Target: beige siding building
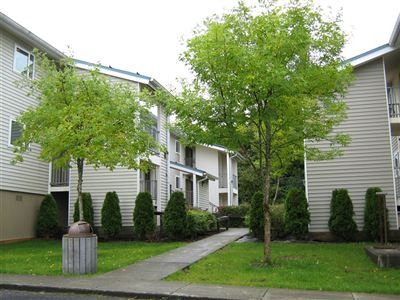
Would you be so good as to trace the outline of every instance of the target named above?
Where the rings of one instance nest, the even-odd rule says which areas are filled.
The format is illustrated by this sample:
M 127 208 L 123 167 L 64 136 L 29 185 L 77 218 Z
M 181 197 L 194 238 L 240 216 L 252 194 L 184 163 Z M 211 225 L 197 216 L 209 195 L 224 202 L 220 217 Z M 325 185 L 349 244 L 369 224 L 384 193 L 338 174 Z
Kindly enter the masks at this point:
M 316 236 L 321 233 L 329 232 L 328 223 L 330 212 L 330 203 L 332 191 L 338 188 L 348 188 L 355 212 L 355 220 L 360 231 L 364 228 L 363 220 L 366 189 L 373 187 L 380 187 L 386 195 L 386 199 L 389 216 L 390 229 L 395 230 L 399 228 L 399 207 L 400 203 L 398 191 L 399 167 L 400 111 L 400 77 L 399 18 L 389 44 L 377 48 L 350 60 L 354 68 L 354 80 L 348 90 L 345 100 L 348 106 L 348 118 L 336 130 L 350 135 L 352 140 L 350 145 L 345 148 L 344 155 L 333 160 L 325 161 L 306 161 L 306 187 L 311 217 L 310 231 Z M 322 148 L 329 146 L 322 143 L 318 146 Z

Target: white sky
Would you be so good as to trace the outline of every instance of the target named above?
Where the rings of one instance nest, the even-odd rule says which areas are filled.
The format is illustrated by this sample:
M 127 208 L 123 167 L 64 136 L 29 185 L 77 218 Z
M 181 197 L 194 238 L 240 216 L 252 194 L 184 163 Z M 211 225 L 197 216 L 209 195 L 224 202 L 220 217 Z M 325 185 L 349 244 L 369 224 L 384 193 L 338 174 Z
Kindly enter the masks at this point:
M 176 79 L 188 76 L 187 68 L 178 60 L 179 54 L 185 50 L 182 41 L 190 37 L 193 29 L 207 17 L 216 14 L 220 14 L 237 5 L 238 0 L 79 0 L 70 0 L 66 1 L 54 0 L 0 0 L 0 11 L 56 48 L 66 53 L 69 45 L 75 58 L 130 71 L 153 77 L 169 89 L 179 86 Z M 400 0 L 315 0 L 324 8 L 331 7 L 334 13 L 343 7 L 343 29 L 349 36 L 349 41 L 343 53 L 346 59 L 384 44 L 388 42 L 400 10 Z

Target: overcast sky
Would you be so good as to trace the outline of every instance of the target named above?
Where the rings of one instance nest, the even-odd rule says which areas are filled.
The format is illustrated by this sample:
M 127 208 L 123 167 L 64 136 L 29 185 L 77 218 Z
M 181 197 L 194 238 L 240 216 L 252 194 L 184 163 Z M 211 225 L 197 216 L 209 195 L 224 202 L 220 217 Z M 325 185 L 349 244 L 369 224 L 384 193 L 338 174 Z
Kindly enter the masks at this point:
M 0 11 L 56 48 L 66 53 L 69 46 L 75 58 L 140 73 L 154 78 L 167 88 L 177 87 L 177 78 L 187 77 L 188 70 L 178 59 L 179 55 L 185 49 L 182 41 L 190 37 L 193 29 L 207 17 L 225 12 L 237 4 L 238 0 L 78 0 L 63 1 L 59 0 L 0 0 Z M 342 27 L 349 36 L 349 41 L 343 53 L 346 59 L 384 44 L 388 42 L 400 10 L 400 0 L 315 0 L 323 7 L 337 12 L 342 7 L 344 23 Z

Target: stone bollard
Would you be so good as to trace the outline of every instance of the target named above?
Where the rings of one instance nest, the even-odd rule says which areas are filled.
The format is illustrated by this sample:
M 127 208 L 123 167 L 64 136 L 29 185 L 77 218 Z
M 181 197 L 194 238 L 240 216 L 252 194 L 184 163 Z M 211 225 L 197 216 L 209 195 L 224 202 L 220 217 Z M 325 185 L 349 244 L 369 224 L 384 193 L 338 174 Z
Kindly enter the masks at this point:
M 90 226 L 87 222 L 79 221 L 72 224 L 68 233 L 63 236 L 62 243 L 62 249 L 63 273 L 76 274 L 80 274 L 95 273 L 97 270 L 97 235 L 93 234 Z

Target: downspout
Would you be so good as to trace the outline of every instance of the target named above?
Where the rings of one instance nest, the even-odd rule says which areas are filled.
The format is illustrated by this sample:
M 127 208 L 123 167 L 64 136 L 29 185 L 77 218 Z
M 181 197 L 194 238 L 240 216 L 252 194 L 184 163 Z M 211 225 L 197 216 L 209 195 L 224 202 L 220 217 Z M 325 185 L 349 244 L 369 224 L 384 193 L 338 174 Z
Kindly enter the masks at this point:
M 237 151 L 233 156 L 230 157 L 230 162 L 233 162 L 233 159 L 238 156 L 238 155 Z M 237 193 L 238 205 L 239 203 L 239 197 L 238 192 L 239 190 L 237 186 Z M 232 177 L 232 181 L 233 179 L 233 168 L 231 163 Z M 238 185 L 238 175 L 236 175 L 237 182 L 236 182 Z M 232 188 L 232 200 L 233 198 L 233 186 Z
M 227 192 L 228 190 L 227 197 L 227 205 L 230 206 L 232 205 L 231 196 L 231 184 L 230 163 L 230 158 L 228 150 L 226 154 L 227 164 Z

